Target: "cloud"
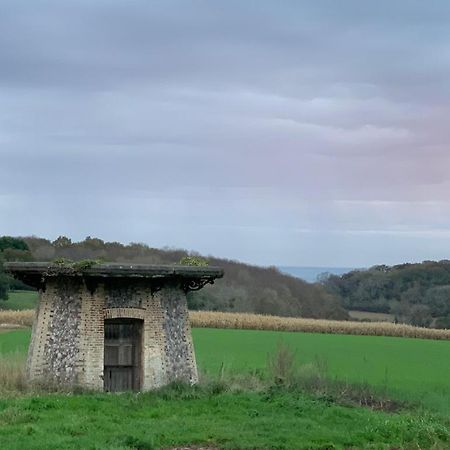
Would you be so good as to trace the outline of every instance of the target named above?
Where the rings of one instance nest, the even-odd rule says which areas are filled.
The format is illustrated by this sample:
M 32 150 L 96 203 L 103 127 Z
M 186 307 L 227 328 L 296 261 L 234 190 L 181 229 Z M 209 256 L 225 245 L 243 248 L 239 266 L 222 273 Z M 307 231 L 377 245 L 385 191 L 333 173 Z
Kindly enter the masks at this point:
M 447 245 L 446 236 L 437 232 L 450 224 L 447 195 L 450 185 L 450 132 L 448 127 L 450 91 L 450 41 L 448 34 L 450 7 L 444 0 L 426 6 L 421 1 L 380 2 L 368 4 L 350 0 L 345 2 L 242 2 L 172 1 L 98 2 L 4 1 L 0 7 L 0 175 L 0 224 L 4 233 L 53 235 L 64 233 L 108 236 L 112 239 L 153 241 L 155 245 L 178 245 L 254 262 L 325 265 L 381 262 L 380 239 L 390 233 L 390 251 L 386 250 L 386 262 L 421 257 Z M 341 244 L 335 233 L 371 234 L 379 231 L 379 237 L 353 240 L 345 260 L 335 257 Z M 417 234 L 429 229 L 432 236 L 414 251 L 396 243 L 407 238 L 414 250 Z M 317 234 L 315 254 L 306 242 Z M 309 237 L 298 238 L 298 230 L 312 230 Z M 36 221 L 22 220 L 31 211 Z M 366 259 L 360 257 L 359 246 L 365 247 Z M 229 239 L 216 239 L 223 232 Z M 269 246 L 265 255 L 259 249 Z

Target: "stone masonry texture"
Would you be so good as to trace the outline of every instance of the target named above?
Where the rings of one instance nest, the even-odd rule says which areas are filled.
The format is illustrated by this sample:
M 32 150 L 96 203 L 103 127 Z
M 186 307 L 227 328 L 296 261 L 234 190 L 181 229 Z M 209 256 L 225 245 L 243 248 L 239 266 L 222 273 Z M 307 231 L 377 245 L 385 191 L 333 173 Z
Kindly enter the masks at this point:
M 150 390 L 176 380 L 194 383 L 198 381 L 197 369 L 188 315 L 186 293 L 189 288 L 200 288 L 204 285 L 194 278 L 186 278 L 166 275 L 169 269 L 163 268 L 161 277 L 157 278 L 133 277 L 127 276 L 126 270 L 121 267 L 111 276 L 105 271 L 98 276 L 66 273 L 44 272 L 34 284 L 40 288 L 40 299 L 33 328 L 27 363 L 27 374 L 30 381 L 56 384 L 71 388 L 78 386 L 93 390 L 103 390 L 105 321 L 111 319 L 135 319 L 142 322 L 140 349 L 140 390 Z M 33 277 L 38 269 L 26 267 L 20 274 L 32 272 Z

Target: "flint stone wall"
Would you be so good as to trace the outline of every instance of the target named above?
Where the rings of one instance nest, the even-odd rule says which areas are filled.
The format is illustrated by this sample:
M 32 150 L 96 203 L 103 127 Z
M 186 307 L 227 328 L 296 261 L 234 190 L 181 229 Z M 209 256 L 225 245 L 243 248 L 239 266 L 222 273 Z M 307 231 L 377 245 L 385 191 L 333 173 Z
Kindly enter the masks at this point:
M 29 380 L 57 383 L 67 386 L 78 386 L 99 390 L 103 390 L 104 356 L 104 320 L 110 318 L 130 318 L 143 320 L 142 363 L 142 390 L 149 390 L 179 379 L 193 383 L 197 382 L 198 378 L 187 308 L 186 295 L 181 285 L 171 282 L 154 293 L 148 280 L 135 280 L 132 284 L 127 278 L 99 281 L 93 290 L 91 283 L 87 286 L 83 277 L 56 276 L 48 278 L 42 291 L 34 325 L 27 366 Z

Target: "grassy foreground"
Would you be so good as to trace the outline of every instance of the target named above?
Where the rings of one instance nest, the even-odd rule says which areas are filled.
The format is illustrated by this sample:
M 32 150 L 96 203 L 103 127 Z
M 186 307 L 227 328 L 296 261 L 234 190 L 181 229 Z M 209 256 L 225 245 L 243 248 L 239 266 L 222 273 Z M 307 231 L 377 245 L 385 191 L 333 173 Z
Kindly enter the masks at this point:
M 225 384 L 219 381 L 205 383 L 198 387 L 175 385 L 154 393 L 113 395 L 107 394 L 90 394 L 76 395 L 52 394 L 0 395 L 0 449 L 146 449 L 201 445 L 208 448 L 351 449 L 450 449 L 450 420 L 448 383 L 450 342 L 380 337 L 331 335 L 241 330 L 195 329 L 193 333 L 199 368 L 217 379 L 219 374 L 229 381 Z M 275 387 L 268 384 L 251 385 L 239 381 L 239 375 L 252 372 L 263 378 L 268 354 L 274 351 L 280 339 L 296 351 L 300 368 L 311 368 L 313 361 L 330 375 L 353 381 L 366 381 L 376 385 L 386 383 L 390 389 L 398 389 L 401 394 L 414 396 L 418 391 L 434 399 L 427 409 L 410 409 L 391 413 L 341 404 L 337 398 L 326 391 L 309 393 L 294 387 Z M 24 358 L 29 342 L 30 330 L 17 330 L 0 334 L 0 357 L 11 359 Z M 442 403 L 436 400 L 439 392 L 444 399 Z M 392 368 L 386 373 L 385 368 L 388 364 Z
M 300 392 L 277 389 L 258 392 L 223 391 L 219 384 L 195 388 L 176 386 L 168 387 L 157 393 L 110 395 L 106 394 L 64 395 L 50 395 L 0 400 L 0 445 L 2 449 L 141 449 L 168 448 L 191 445 L 215 448 L 341 449 L 444 448 L 450 443 L 449 427 L 433 415 L 390 414 L 359 408 L 342 407 L 326 400 L 309 396 Z

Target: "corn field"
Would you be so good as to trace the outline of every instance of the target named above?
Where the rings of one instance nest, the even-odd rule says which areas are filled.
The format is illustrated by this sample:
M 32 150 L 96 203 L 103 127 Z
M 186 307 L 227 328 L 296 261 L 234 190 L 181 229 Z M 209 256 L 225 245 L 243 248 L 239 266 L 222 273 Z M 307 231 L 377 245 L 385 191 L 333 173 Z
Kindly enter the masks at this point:
M 397 324 L 385 322 L 368 322 L 338 321 L 274 316 L 243 313 L 235 313 L 200 311 L 190 311 L 190 321 L 192 327 L 203 328 L 243 329 L 281 331 L 361 335 L 386 336 L 443 340 L 450 340 L 450 330 L 422 328 L 404 324 Z M 34 310 L 14 311 L 0 311 L 0 329 L 18 326 L 31 326 L 34 318 Z
M 0 329 L 8 327 L 8 328 L 12 328 L 15 326 L 24 326 L 29 327 L 32 325 L 35 313 L 35 310 L 22 310 L 18 311 L 12 310 L 0 310 Z
M 295 318 L 253 314 L 199 311 L 190 311 L 191 327 L 245 329 L 301 332 L 360 335 L 371 335 L 446 340 L 450 340 L 450 330 L 422 328 L 404 324 L 398 324 L 383 322 L 371 322 L 337 321 L 317 319 Z

